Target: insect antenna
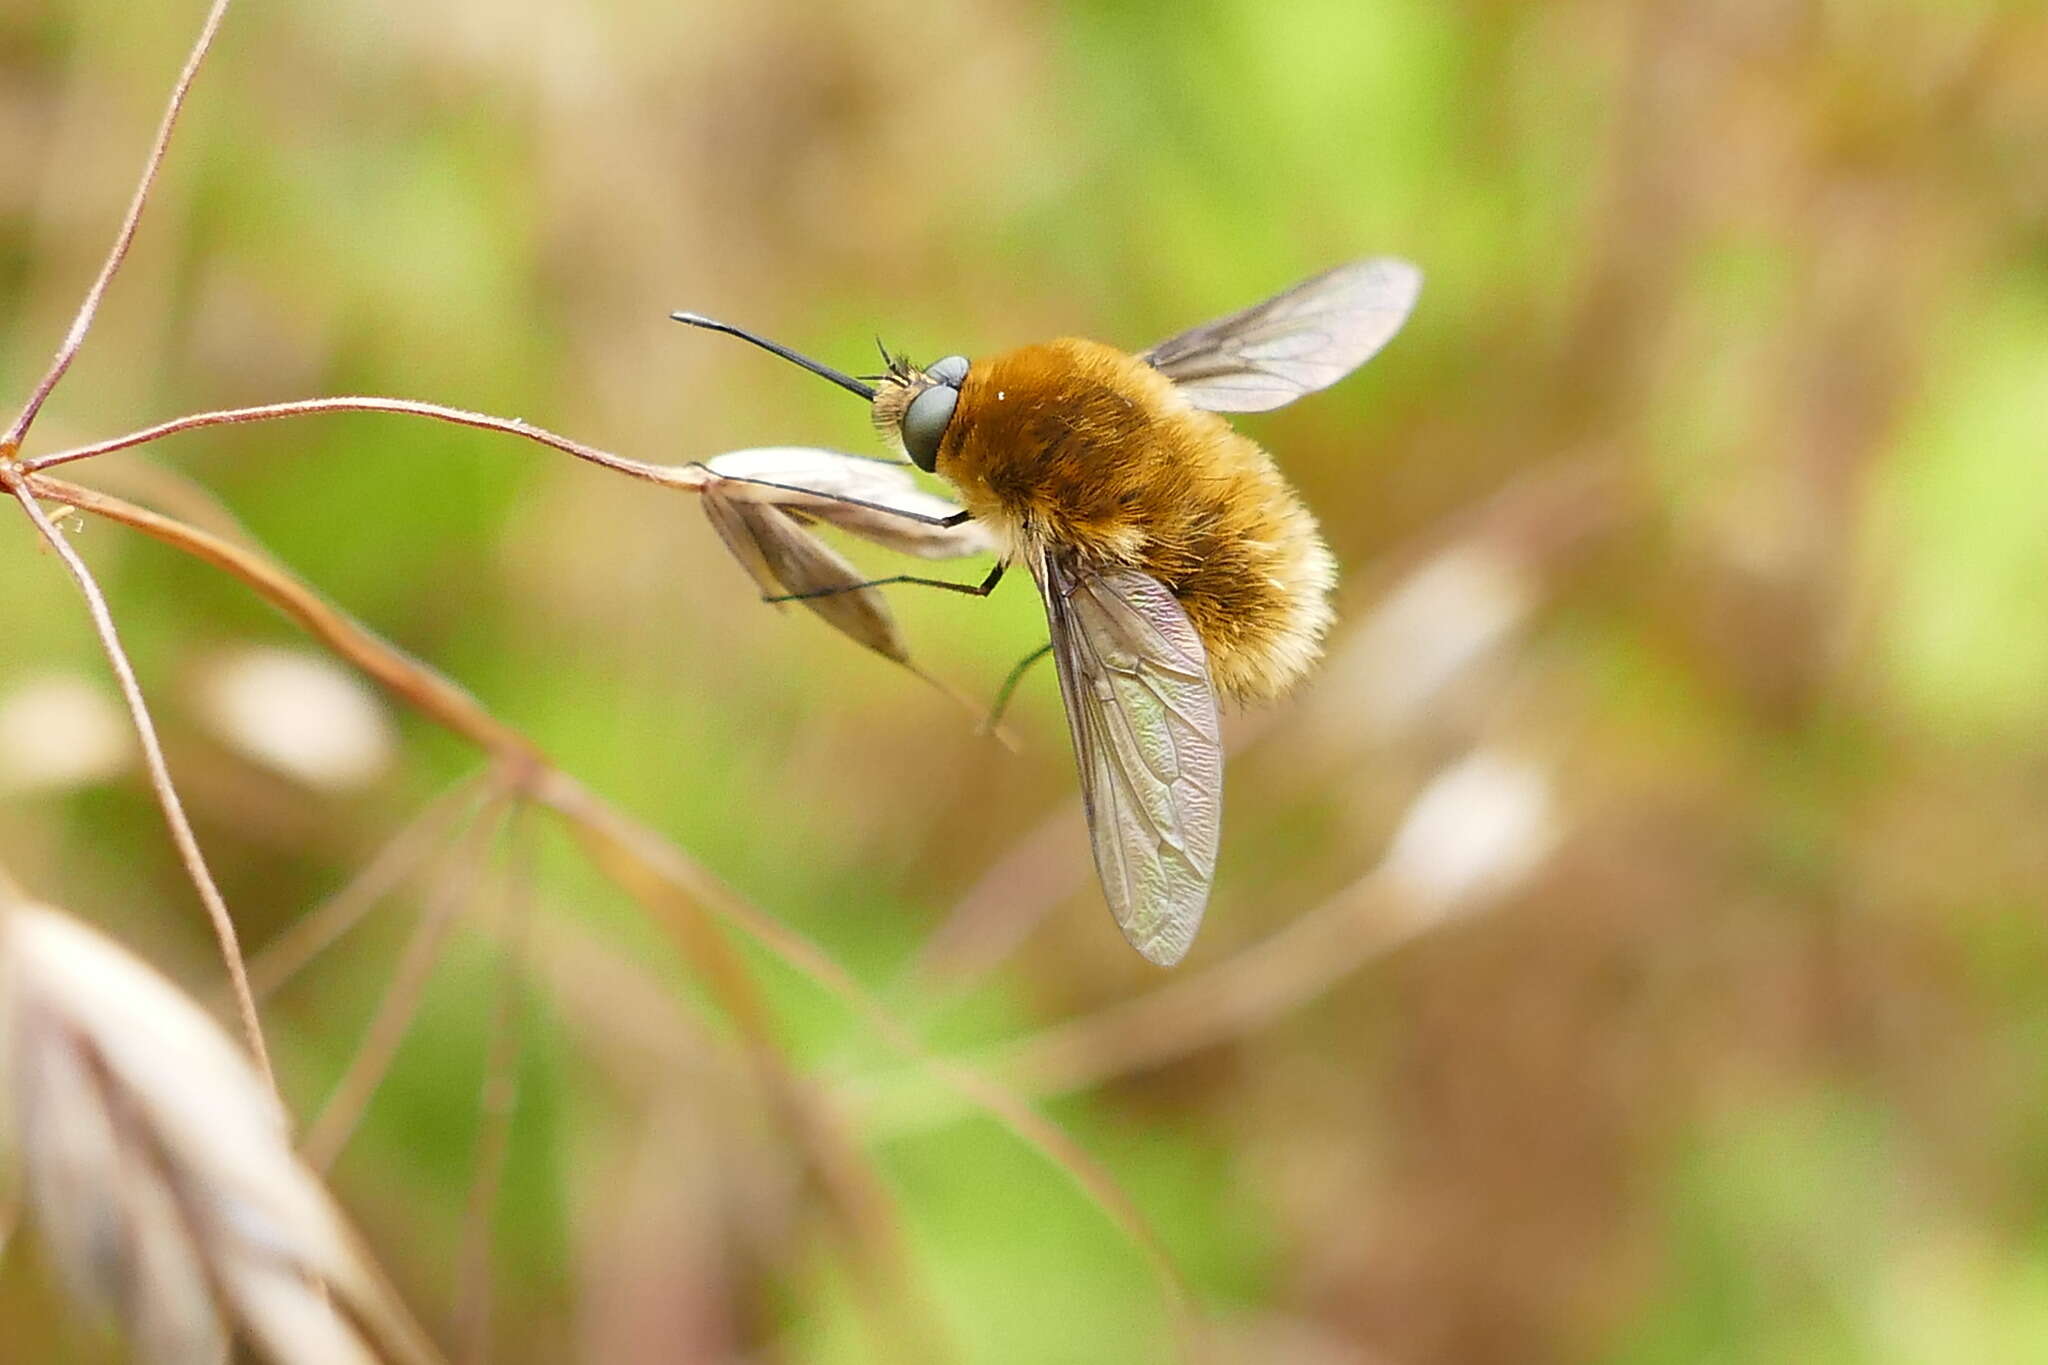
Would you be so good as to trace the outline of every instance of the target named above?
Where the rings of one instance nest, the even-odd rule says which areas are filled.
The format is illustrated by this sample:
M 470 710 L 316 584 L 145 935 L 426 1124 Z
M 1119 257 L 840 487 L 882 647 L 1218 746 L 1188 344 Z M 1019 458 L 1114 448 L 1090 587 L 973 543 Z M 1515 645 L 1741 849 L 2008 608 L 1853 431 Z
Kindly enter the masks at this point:
M 878 333 L 874 339 L 885 366 L 885 373 L 874 378 L 889 378 L 901 383 L 910 383 L 912 376 L 912 366 L 907 355 L 900 353 L 892 354 Z
M 694 313 L 679 311 L 670 315 L 673 320 L 704 329 L 720 332 L 742 339 L 804 368 L 872 402 L 876 392 L 874 387 L 751 331 Z

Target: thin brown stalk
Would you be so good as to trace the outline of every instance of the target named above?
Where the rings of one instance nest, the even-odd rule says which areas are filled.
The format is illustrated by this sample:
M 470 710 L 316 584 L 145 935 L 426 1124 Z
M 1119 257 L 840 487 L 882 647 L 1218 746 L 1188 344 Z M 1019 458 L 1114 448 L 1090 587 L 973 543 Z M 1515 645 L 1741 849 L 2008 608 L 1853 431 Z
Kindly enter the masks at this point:
M 477 778 L 469 778 L 443 792 L 400 828 L 343 887 L 252 956 L 248 967 L 253 989 L 259 1000 L 267 999 L 314 959 L 351 930 L 380 902 L 405 881 L 454 827 L 475 817 L 488 794 Z
M 481 818 L 444 865 L 357 1050 L 301 1144 L 301 1158 L 314 1172 L 325 1175 L 344 1147 L 388 1071 L 411 1026 L 450 930 L 474 893 L 498 821 Z
M 143 752 L 149 780 L 186 871 L 212 923 L 226 969 L 247 1044 L 266 1083 L 275 1092 L 276 1084 L 232 917 L 212 877 L 171 778 L 151 716 L 101 590 L 80 556 L 45 514 L 24 480 L 12 479 L 11 490 L 47 544 L 56 553 L 84 596 L 90 617 L 128 707 Z
M 251 544 L 257 538 L 220 496 L 188 473 L 143 451 L 97 462 L 93 467 L 95 486 L 114 496 L 128 498 L 232 541 Z
M 593 447 L 525 422 L 422 401 L 370 396 L 338 396 L 285 402 L 191 414 L 119 436 L 81 446 L 21 460 L 22 468 L 30 473 L 157 441 L 175 434 L 212 427 L 270 421 L 326 413 L 364 412 L 406 415 L 510 435 L 540 444 L 613 471 L 665 486 L 694 490 L 710 481 L 711 476 L 698 465 L 672 466 L 637 461 Z
M 519 1064 L 527 1036 L 524 1028 L 533 886 L 531 833 L 523 817 L 524 807 L 514 807 L 506 821 L 507 857 L 501 880 L 503 889 L 499 946 L 499 974 L 478 1106 L 479 1126 L 474 1172 L 464 1214 L 457 1261 L 455 1327 L 458 1359 L 473 1365 L 485 1365 L 490 1348 L 493 1231 L 519 1098 Z
M 134 240 L 145 205 L 165 158 L 174 129 L 189 92 L 226 13 L 230 0 L 214 0 L 171 94 L 140 177 L 117 235 L 98 275 L 81 304 L 71 326 L 39 383 L 0 441 L 0 458 L 12 454 L 19 446 L 48 397 L 62 379 L 81 348 L 103 298 Z

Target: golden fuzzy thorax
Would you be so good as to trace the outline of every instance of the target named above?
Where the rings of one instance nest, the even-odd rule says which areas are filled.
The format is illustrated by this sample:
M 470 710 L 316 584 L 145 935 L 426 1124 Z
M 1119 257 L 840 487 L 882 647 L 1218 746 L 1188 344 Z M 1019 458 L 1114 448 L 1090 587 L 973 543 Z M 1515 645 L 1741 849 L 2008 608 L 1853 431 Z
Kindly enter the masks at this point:
M 1095 565 L 1138 568 L 1166 585 L 1181 603 L 1207 648 L 1213 681 L 1223 695 L 1246 700 L 1272 698 L 1294 684 L 1314 663 L 1330 621 L 1335 565 L 1312 517 L 1261 447 L 1232 428 L 1222 416 L 1190 406 L 1168 378 L 1132 355 L 1099 343 L 1068 337 L 972 362 L 938 453 L 937 471 L 955 486 L 965 507 L 997 537 L 1010 559 L 1030 562 L 1043 547 L 1066 546 Z M 922 376 L 907 384 L 884 382 L 874 405 L 878 424 L 892 437 Z

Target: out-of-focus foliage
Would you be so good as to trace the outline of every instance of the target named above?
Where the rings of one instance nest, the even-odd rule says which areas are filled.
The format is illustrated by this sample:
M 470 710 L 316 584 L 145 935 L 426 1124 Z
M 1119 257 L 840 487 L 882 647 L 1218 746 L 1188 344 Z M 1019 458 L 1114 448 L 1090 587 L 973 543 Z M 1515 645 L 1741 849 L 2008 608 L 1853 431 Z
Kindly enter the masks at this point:
M 881 336 L 921 359 L 1079 333 L 1138 347 L 1355 254 L 1400 253 L 1428 274 L 1409 329 L 1359 377 L 1281 413 L 1244 420 L 1306 492 L 1347 569 L 1332 664 L 1301 699 L 1238 721 L 1218 890 L 1189 978 L 1282 931 L 1372 870 L 1426 789 L 1473 802 L 1474 831 L 1401 836 L 1401 858 L 1477 859 L 1537 801 L 1549 848 L 1453 917 L 1356 928 L 1363 966 L 1222 1041 L 1060 1099 L 1050 1111 L 1129 1185 L 1241 1360 L 2017 1362 L 2048 1323 L 2048 30 L 2033 3 L 1338 0 L 810 5 L 752 0 L 299 0 L 231 12 L 131 259 L 35 448 L 92 440 L 183 412 L 325 393 L 397 393 L 523 417 L 645 460 L 789 443 L 872 449 L 865 416 L 843 393 L 738 345 L 666 322 L 673 307 L 729 316 L 854 370 Z M 762 607 L 693 502 L 498 437 L 353 415 L 202 434 L 73 471 L 190 516 L 199 486 L 348 611 L 465 682 L 563 764 L 810 936 L 947 1049 L 976 1052 L 1155 988 L 1089 883 L 1051 676 L 1019 695 L 1020 756 L 992 744 L 941 694 L 798 613 Z M 586 963 L 543 934 L 497 1253 L 497 1360 L 900 1359 L 726 1054 L 687 973 L 617 893 L 544 841 L 537 900 L 605 948 Z M 812 985 L 752 954 L 797 1063 L 846 1102 L 911 1090 L 859 1131 L 905 1231 L 909 1291 L 940 1320 L 941 1358 L 1021 1362 L 1167 1359 L 1172 1341 L 1143 1259 L 1057 1169 L 949 1102 Z M 362 787 L 309 788 L 222 732 L 206 688 L 224 650 L 301 643 L 237 584 L 109 525 L 75 537 L 106 581 L 197 825 L 252 946 L 292 924 L 474 755 L 409 717 L 394 766 Z M 199 4 L 39 0 L 0 9 L 0 392 L 11 412 L 62 331 L 117 219 Z M 424 1319 L 447 1336 L 498 953 L 474 934 L 457 940 L 334 1186 Z M 117 756 L 5 789 L 0 860 L 32 892 L 89 916 L 198 990 L 218 983 L 207 934 L 132 765 Z M 287 1099 L 313 1114 L 352 1055 L 414 912 L 394 908 L 320 960 L 267 1008 Z M 105 675 L 75 598 L 20 518 L 0 519 L 0 693 Z M 981 695 L 1044 636 L 1028 587 L 978 601 L 903 588 L 891 600 L 924 667 Z M 0 1334 L 23 1359 L 99 1358 L 29 1240 L 0 1261 Z

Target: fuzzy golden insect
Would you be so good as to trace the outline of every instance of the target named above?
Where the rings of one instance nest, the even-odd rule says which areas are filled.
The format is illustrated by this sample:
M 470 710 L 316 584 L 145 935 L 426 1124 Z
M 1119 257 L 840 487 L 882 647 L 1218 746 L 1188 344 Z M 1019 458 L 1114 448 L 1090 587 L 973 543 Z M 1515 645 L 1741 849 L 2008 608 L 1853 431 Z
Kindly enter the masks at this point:
M 1270 409 L 1334 382 L 1376 353 L 1402 326 L 1420 289 L 1420 273 L 1404 262 L 1382 258 L 1341 265 L 1262 302 L 1133 355 L 1094 341 L 1064 338 L 974 360 L 952 355 L 921 368 L 897 359 L 870 386 L 738 328 L 686 313 L 676 319 L 744 337 L 870 400 L 877 428 L 919 468 L 948 480 L 963 507 L 945 522 L 980 521 L 998 546 L 998 563 L 981 585 L 934 584 L 985 595 L 1012 563 L 1027 566 L 1040 590 L 1080 773 L 1098 874 L 1123 933 L 1148 960 L 1171 965 L 1187 951 L 1207 903 L 1220 829 L 1221 757 L 1216 694 L 1243 701 L 1277 698 L 1313 666 L 1330 622 L 1335 565 L 1312 516 L 1261 448 L 1217 414 Z

